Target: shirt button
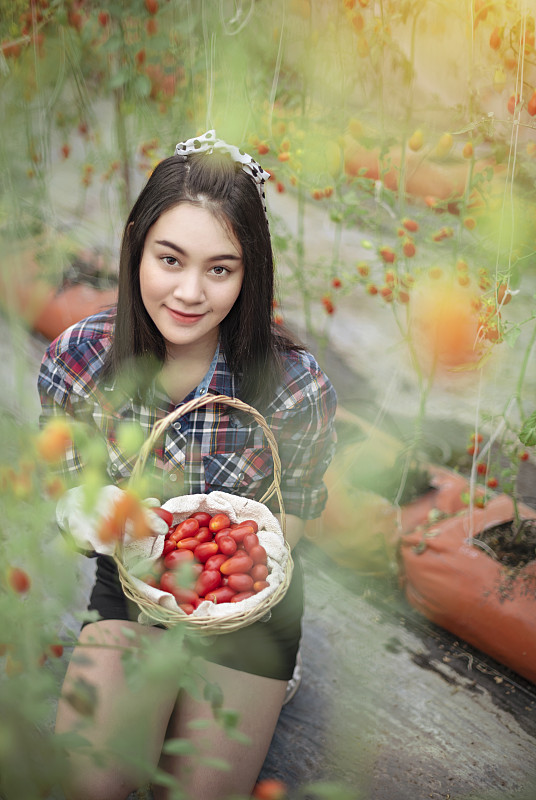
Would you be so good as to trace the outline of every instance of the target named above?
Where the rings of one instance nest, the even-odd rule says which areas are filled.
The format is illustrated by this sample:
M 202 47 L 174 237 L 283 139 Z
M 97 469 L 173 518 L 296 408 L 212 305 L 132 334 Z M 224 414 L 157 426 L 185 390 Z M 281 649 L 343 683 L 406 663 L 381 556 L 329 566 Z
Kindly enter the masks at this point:
M 118 474 L 119 468 L 115 464 L 110 467 L 110 473 L 115 476 L 116 475 Z
M 178 477 L 176 473 L 170 473 L 169 478 L 170 481 L 172 482 L 176 482 Z
M 200 396 L 201 395 L 206 393 L 206 389 L 205 388 L 201 388 L 199 391 Z
M 181 430 L 181 424 L 180 422 L 176 422 L 173 424 L 173 428 L 177 431 Z

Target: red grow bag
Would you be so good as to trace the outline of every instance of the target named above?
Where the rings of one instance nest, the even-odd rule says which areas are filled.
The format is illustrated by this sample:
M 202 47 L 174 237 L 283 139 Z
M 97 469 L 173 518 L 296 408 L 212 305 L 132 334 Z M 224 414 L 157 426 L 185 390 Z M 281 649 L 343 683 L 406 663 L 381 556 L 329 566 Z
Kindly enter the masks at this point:
M 520 570 L 514 579 L 509 576 L 506 568 L 479 547 L 471 543 L 469 536 L 474 537 L 487 528 L 510 521 L 514 515 L 512 499 L 504 494 L 493 499 L 482 509 L 474 509 L 472 513 L 473 530 L 469 511 L 438 522 L 431 526 L 418 528 L 402 537 L 400 543 L 401 583 L 410 604 L 429 619 L 536 684 L 536 560 Z M 522 517 L 536 519 L 536 511 L 521 503 L 520 512 Z

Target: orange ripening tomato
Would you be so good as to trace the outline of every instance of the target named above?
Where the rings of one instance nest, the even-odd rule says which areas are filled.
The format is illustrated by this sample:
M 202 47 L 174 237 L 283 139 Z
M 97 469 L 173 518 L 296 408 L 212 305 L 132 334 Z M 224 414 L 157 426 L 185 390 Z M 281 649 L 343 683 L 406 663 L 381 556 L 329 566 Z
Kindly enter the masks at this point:
M 71 429 L 67 422 L 61 419 L 51 419 L 37 437 L 36 444 L 37 451 L 42 460 L 51 463 L 59 461 L 65 454 L 72 441 Z
M 440 274 L 433 282 L 416 285 L 413 290 L 411 313 L 415 348 L 423 369 L 433 368 L 434 363 L 440 369 L 450 369 L 474 363 L 478 360 L 479 354 L 475 347 L 479 328 L 478 313 L 472 303 L 471 292 L 466 288 L 452 284 Z
M 286 800 L 287 796 L 287 789 L 286 784 L 279 780 L 275 779 L 264 779 L 257 783 L 254 789 L 252 797 L 256 800 Z

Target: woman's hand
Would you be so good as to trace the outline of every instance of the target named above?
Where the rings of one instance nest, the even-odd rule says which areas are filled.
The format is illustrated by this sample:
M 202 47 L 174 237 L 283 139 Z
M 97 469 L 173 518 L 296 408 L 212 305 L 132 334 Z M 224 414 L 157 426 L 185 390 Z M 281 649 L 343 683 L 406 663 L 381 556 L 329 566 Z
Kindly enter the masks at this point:
M 76 547 L 87 553 L 113 554 L 117 539 L 122 538 L 124 542 L 142 535 L 155 537 L 167 534 L 168 524 L 149 507 L 160 504 L 153 498 L 142 502 L 135 499 L 129 503 L 127 493 L 115 485 L 108 485 L 99 490 L 93 508 L 88 510 L 86 490 L 83 486 L 68 490 L 57 504 L 56 517 L 60 529 L 71 536 Z M 129 506 L 134 510 L 135 516 L 129 514 Z

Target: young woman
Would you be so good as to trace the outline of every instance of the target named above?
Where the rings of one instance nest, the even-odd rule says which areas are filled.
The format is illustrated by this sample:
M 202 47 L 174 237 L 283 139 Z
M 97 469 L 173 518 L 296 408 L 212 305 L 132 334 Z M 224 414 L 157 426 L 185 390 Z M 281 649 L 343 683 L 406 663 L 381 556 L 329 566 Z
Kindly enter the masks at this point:
M 260 410 L 275 434 L 282 463 L 281 489 L 287 518 L 287 537 L 292 547 L 298 542 L 306 520 L 320 515 L 327 495 L 322 479 L 334 449 L 335 392 L 313 357 L 272 324 L 274 265 L 262 185 L 268 176 L 252 158 L 209 133 L 178 145 L 175 155 L 158 164 L 134 206 L 126 224 L 121 249 L 117 308 L 92 316 L 71 327 L 48 347 L 39 376 L 43 423 L 54 414 L 67 414 L 82 421 L 107 442 L 110 481 L 120 487 L 129 477 L 134 461 L 120 451 L 114 433 L 123 420 L 134 420 L 148 433 L 156 421 L 187 400 L 208 393 L 237 397 Z M 112 729 L 118 739 L 138 723 L 142 732 L 144 757 L 180 779 L 192 800 L 213 800 L 251 792 L 266 755 L 295 664 L 300 637 L 303 600 L 301 571 L 297 559 L 289 590 L 266 621 L 257 622 L 236 632 L 215 636 L 203 650 L 207 677 L 222 688 L 225 707 L 236 710 L 249 743 L 228 737 L 214 721 L 210 704 L 178 691 L 175 685 L 158 684 L 147 699 L 133 695 L 129 714 L 119 716 L 120 702 L 133 691 L 125 681 L 120 645 L 132 645 L 132 635 L 150 634 L 157 644 L 170 632 L 137 624 L 138 610 L 123 595 L 113 560 L 100 555 L 89 607 L 99 612 L 101 619 L 83 626 L 79 643 L 105 646 L 74 649 L 58 708 L 57 731 L 64 734 L 80 729 L 81 713 L 67 701 L 73 686 L 90 685 L 96 688 L 97 707 L 84 736 L 100 747 Z M 230 408 L 211 404 L 174 423 L 153 453 L 152 466 L 161 477 L 161 500 L 184 493 L 206 493 L 217 489 L 259 500 L 272 479 L 272 454 L 257 423 Z M 67 797 L 77 800 L 123 800 L 139 786 L 140 776 L 131 762 L 99 763 L 73 751 L 73 772 Z M 165 738 L 188 738 L 205 753 L 228 761 L 230 770 L 223 772 L 184 756 L 160 757 Z M 65 458 L 65 470 L 75 478 L 83 468 L 81 455 L 72 448 Z M 198 718 L 213 720 L 207 729 L 188 726 Z M 165 789 L 154 787 L 155 798 L 167 797 Z

